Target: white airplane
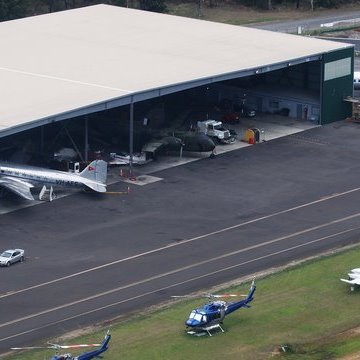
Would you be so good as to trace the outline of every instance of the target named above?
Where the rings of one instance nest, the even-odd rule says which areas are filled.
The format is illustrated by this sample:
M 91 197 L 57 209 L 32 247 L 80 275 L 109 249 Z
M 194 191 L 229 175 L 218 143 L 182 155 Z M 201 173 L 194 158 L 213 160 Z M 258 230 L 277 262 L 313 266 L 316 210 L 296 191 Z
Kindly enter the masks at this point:
M 356 286 L 360 286 L 360 268 L 354 268 L 356 269 L 352 269 L 348 274 L 348 279 L 339 279 L 342 281 L 347 283 L 351 285 L 350 290 L 353 291 L 354 291 Z
M 42 190 L 39 194 L 39 199 L 43 200 L 44 194 L 46 190 L 46 185 L 51 186 L 49 200 L 53 200 L 53 186 L 79 188 L 89 188 L 97 192 L 106 192 L 107 164 L 104 160 L 93 160 L 81 173 L 69 173 L 61 171 L 53 170 L 30 166 L 6 163 L 0 163 L 0 186 L 15 193 L 21 197 L 28 200 L 36 200 L 30 190 L 37 186 L 42 186 Z

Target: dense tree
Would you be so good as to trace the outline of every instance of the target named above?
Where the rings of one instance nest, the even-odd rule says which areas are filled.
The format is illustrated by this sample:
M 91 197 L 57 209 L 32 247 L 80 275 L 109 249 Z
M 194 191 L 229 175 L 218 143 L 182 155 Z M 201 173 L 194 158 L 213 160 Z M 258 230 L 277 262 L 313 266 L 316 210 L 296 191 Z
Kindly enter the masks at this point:
M 140 9 L 149 11 L 162 13 L 167 12 L 167 7 L 165 3 L 165 0 L 141 0 L 139 1 L 140 7 Z
M 29 5 L 29 0 L 0 0 L 0 21 L 9 20 L 15 19 L 23 17 L 28 16 L 30 11 Z
M 359 3 L 359 0 L 234 0 L 239 4 L 247 6 L 271 10 L 273 8 L 277 9 L 275 8 L 279 5 L 283 6 L 286 5 L 290 6 L 293 5 L 298 9 L 302 7 L 307 8 L 312 10 L 320 8 L 335 8 L 345 4 Z
M 0 21 L 9 20 L 44 13 L 53 12 L 80 7 L 103 3 L 119 6 L 134 8 L 138 8 L 149 11 L 158 12 L 167 12 L 166 0 L 0 0 Z M 321 8 L 335 8 L 345 4 L 356 3 L 360 4 L 360 0 L 185 0 L 182 2 L 196 4 L 197 10 L 197 14 L 200 18 L 203 14 L 203 7 L 220 7 L 223 2 L 231 3 L 231 2 L 250 7 L 271 10 L 275 9 L 279 6 L 284 7 L 284 6 L 314 10 Z

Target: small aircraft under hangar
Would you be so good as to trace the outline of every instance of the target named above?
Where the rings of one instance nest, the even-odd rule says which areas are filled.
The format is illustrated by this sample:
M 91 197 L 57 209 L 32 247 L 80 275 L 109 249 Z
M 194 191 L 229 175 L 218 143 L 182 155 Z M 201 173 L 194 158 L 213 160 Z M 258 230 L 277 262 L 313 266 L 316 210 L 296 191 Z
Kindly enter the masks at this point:
M 0 123 L 0 149 L 10 136 L 17 134 L 27 135 L 30 130 L 32 140 L 37 137 L 40 153 L 54 140 L 50 129 L 58 123 L 82 123 L 82 144 L 84 161 L 88 161 L 89 139 L 89 119 L 91 114 L 99 116 L 102 127 L 110 128 L 114 122 L 126 129 L 127 145 L 131 160 L 134 148 L 134 122 L 143 120 L 140 110 L 143 104 L 160 99 L 167 102 L 169 111 L 165 116 L 165 123 L 176 110 L 186 105 L 187 95 L 192 94 L 192 98 L 204 105 L 230 98 L 234 103 L 245 90 L 248 102 L 256 107 L 257 112 L 280 112 L 286 110 L 289 116 L 299 119 L 315 119 L 317 124 L 324 124 L 346 118 L 351 115 L 351 106 L 342 99 L 353 94 L 353 72 L 354 50 L 352 45 L 305 37 L 165 15 L 106 5 L 98 5 L 0 23 L 0 42 L 3 52 L 0 62 L 0 92 L 2 96 Z M 108 123 L 105 119 L 116 109 L 117 117 Z

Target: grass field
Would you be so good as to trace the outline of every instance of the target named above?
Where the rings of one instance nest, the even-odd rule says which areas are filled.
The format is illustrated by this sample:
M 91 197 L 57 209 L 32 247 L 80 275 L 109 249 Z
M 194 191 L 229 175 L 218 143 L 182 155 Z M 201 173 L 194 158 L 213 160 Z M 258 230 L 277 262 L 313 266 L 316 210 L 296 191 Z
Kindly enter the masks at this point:
M 184 322 L 190 310 L 202 304 L 204 300 L 181 301 L 150 313 L 137 316 L 117 324 L 113 324 L 111 328 L 112 338 L 109 351 L 104 354 L 105 360 L 182 359 L 267 359 L 278 353 L 277 357 L 289 359 L 337 359 L 346 354 L 360 351 L 360 332 L 357 328 L 360 323 L 360 291 L 351 293 L 347 284 L 340 282 L 339 278 L 345 276 L 348 270 L 360 265 L 360 247 L 348 251 L 308 262 L 269 276 L 257 279 L 257 288 L 251 309 L 242 309 L 226 317 L 224 324 L 225 333 L 218 332 L 212 337 L 192 337 L 184 332 Z M 51 357 L 53 353 L 48 350 L 15 354 L 5 359 L 38 360 Z M 98 341 L 105 335 L 104 329 L 71 342 Z M 227 290 L 244 292 L 248 290 L 250 284 L 246 283 L 238 287 Z M 292 351 L 285 354 L 279 351 L 280 345 L 285 345 Z
M 360 10 L 360 3 L 356 4 L 344 4 L 339 8 L 333 9 L 315 8 L 315 11 L 310 11 L 310 1 L 302 1 L 299 9 L 295 9 L 294 5 L 285 6 L 285 1 L 281 6 L 279 5 L 270 11 L 247 7 L 243 6 L 231 1 L 218 1 L 218 6 L 212 8 L 205 5 L 202 6 L 200 14 L 197 6 L 197 2 L 183 2 L 174 0 L 166 2 L 170 14 L 187 17 L 198 18 L 205 20 L 236 25 L 243 25 L 255 23 L 274 21 L 279 21 L 294 20 L 315 17 L 325 15 L 337 14 L 341 11 L 349 11 Z

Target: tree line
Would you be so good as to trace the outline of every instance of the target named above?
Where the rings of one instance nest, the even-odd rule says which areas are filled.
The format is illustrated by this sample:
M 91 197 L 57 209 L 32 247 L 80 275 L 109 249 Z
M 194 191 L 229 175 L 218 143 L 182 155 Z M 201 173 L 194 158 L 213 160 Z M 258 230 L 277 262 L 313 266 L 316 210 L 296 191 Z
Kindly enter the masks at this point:
M 0 0 L 0 21 L 10 20 L 35 15 L 59 11 L 103 3 L 117 6 L 135 8 L 150 11 L 164 13 L 168 12 L 168 5 L 172 1 L 160 0 L 66 0 Z M 314 10 L 321 8 L 336 8 L 345 4 L 360 3 L 360 0 L 189 0 L 182 3 L 194 3 L 198 9 L 205 7 L 219 7 L 224 3 L 234 3 L 245 6 L 260 9 L 273 10 L 280 6 L 284 6 L 298 8 L 307 8 Z

